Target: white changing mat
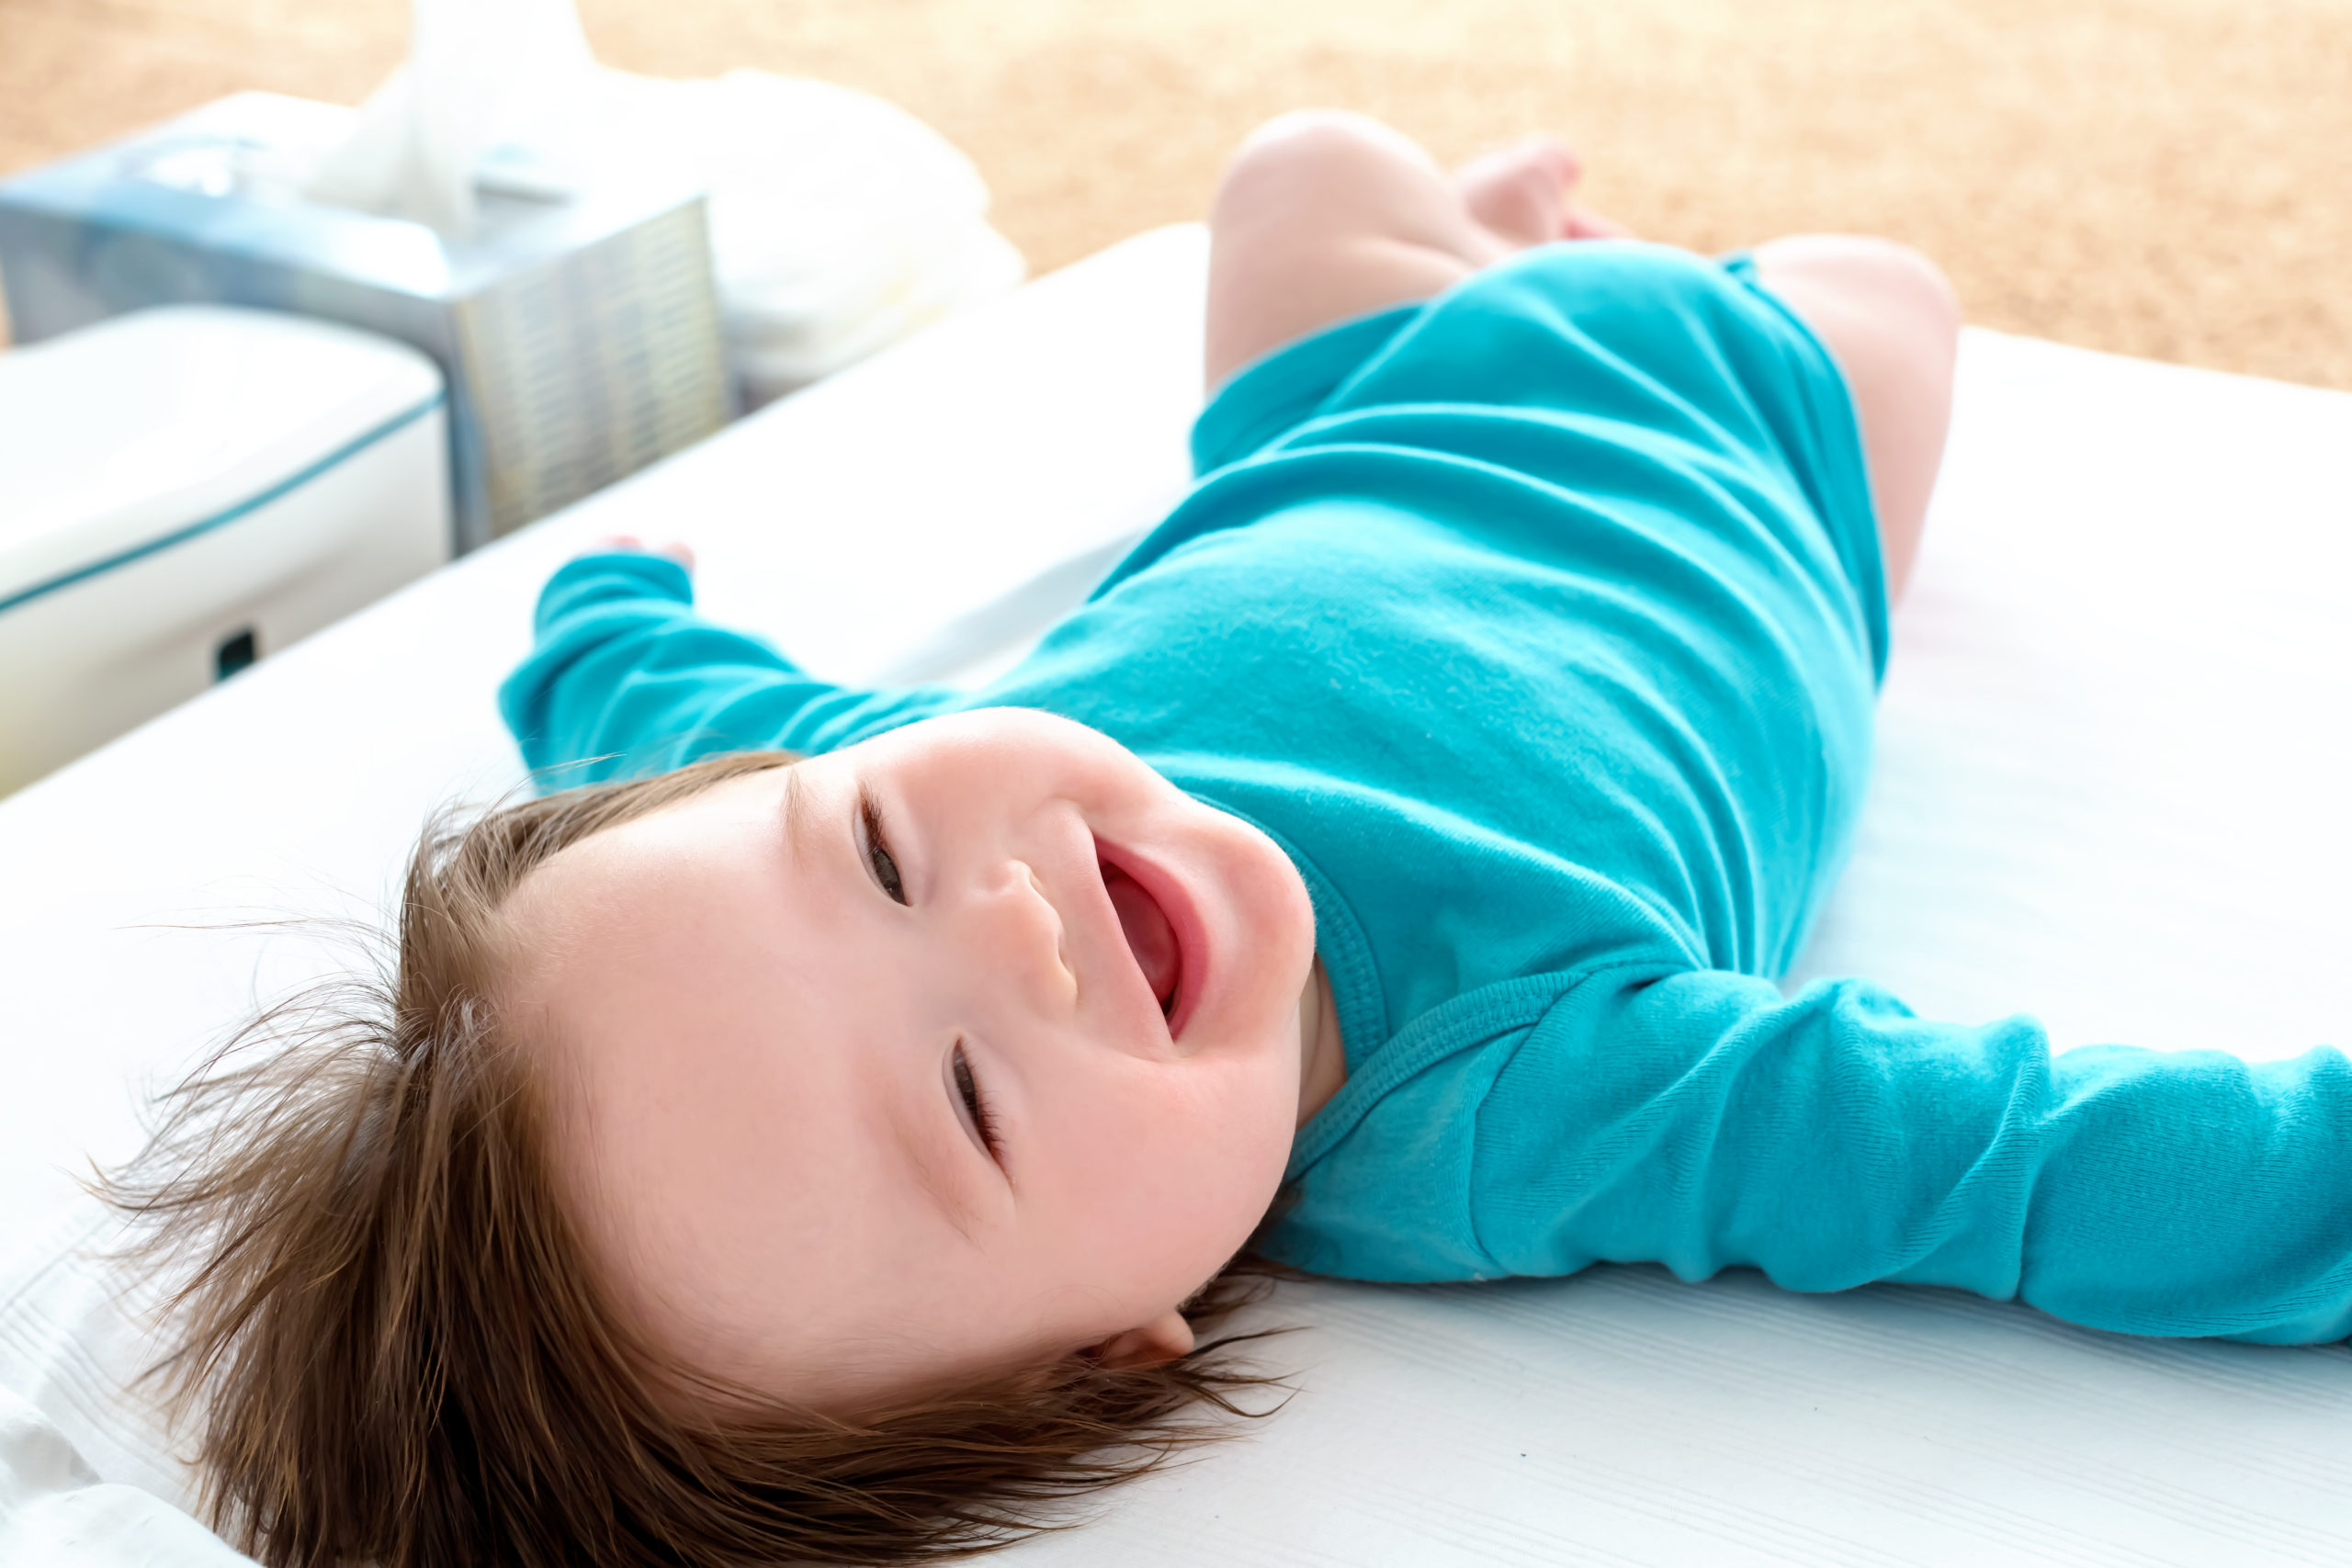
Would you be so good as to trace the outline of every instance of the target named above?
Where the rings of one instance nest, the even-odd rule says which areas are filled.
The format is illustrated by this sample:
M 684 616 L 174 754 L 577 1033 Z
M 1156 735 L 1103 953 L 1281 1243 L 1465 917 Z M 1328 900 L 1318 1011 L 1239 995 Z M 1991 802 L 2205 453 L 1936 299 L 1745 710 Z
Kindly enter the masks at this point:
M 962 665 L 1052 615 L 1181 488 L 1199 338 L 1200 233 L 1151 234 L 914 342 L 461 563 L 0 806 L 0 1258 L 68 1193 L 61 1163 L 132 1146 L 129 1079 L 170 1069 L 243 1010 L 322 960 L 307 943 L 187 927 L 224 914 L 372 908 L 429 806 L 511 788 L 520 776 L 490 704 L 546 571 L 592 537 L 617 531 L 694 542 L 710 612 L 764 630 L 823 674 L 892 679 Z M 1855 855 L 1798 975 L 1866 973 L 1927 1011 L 1969 1021 L 2037 1010 L 2063 1046 L 2105 1040 L 2278 1055 L 2352 1035 L 2352 835 L 2344 808 L 2352 689 L 2352 398 L 1969 333 L 1953 448 L 1883 698 L 1882 759 Z M 2105 1567 L 2352 1563 L 2352 1353 L 2108 1337 L 1951 1292 L 1886 1289 L 1802 1298 L 1739 1272 L 1692 1287 L 1647 1269 L 1605 1269 L 1568 1280 L 1440 1288 L 1285 1287 L 1264 1315 L 1305 1326 L 1267 1349 L 1302 1389 L 1287 1409 L 1231 1445 L 1102 1503 L 1099 1521 L 1001 1561 L 1156 1564 L 2062 1564 Z M 89 1281 L 0 1269 L 0 1381 L 42 1406 L 103 1476 L 171 1489 L 149 1437 L 55 1320 L 86 1305 Z

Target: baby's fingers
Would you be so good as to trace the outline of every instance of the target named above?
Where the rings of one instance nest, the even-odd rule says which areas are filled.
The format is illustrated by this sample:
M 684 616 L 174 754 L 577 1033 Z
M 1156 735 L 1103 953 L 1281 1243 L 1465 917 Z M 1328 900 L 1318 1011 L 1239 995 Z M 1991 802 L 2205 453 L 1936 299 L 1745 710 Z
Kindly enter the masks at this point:
M 682 541 L 670 541 L 650 549 L 637 536 L 615 535 L 601 537 L 593 544 L 587 553 L 600 553 L 615 551 L 629 551 L 659 555 L 673 560 L 690 572 L 695 569 L 695 559 L 692 547 Z

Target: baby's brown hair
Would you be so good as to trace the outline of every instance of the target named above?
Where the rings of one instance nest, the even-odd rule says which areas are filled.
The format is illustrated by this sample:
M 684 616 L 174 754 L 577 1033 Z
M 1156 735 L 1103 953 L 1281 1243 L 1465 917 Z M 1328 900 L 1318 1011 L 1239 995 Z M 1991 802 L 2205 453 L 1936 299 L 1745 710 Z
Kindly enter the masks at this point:
M 1192 1406 L 1251 1415 L 1238 1397 L 1271 1383 L 1230 1361 L 1236 1336 L 1157 1366 L 1109 1369 L 1080 1359 L 1020 1382 L 919 1401 L 885 1416 L 853 1422 L 722 1398 L 682 1402 L 663 1393 L 696 1380 L 663 1365 L 613 1308 L 560 1203 L 547 1155 L 548 1108 L 493 1006 L 505 900 L 532 869 L 569 844 L 738 776 L 796 761 L 775 751 L 728 755 L 646 780 L 584 786 L 427 827 L 407 870 L 392 959 L 375 976 L 310 991 L 257 1017 L 163 1100 L 162 1122 L 139 1158 L 102 1181 L 102 1191 L 138 1224 L 135 1257 L 175 1276 L 167 1357 L 155 1370 L 196 1434 L 208 1507 L 225 1534 L 269 1565 L 580 1565 L 910 1562 L 980 1551 L 1062 1522 L 1060 1504 L 1133 1476 L 1215 1435 Z M 1257 1292 L 1257 1270 L 1230 1268 L 1184 1308 L 1195 1327 L 1212 1325 Z

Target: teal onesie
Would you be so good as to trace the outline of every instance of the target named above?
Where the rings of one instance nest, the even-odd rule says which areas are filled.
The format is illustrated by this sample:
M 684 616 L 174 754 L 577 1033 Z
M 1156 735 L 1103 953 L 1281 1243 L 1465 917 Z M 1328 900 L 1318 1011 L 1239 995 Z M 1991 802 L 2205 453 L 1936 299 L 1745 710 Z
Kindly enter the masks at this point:
M 2279 1064 L 2098 1045 L 2057 1054 L 2028 1017 L 1971 1027 L 1923 1021 L 1863 979 L 1778 989 L 1844 856 L 1869 772 L 1873 696 L 1886 654 L 1885 588 L 1853 412 L 1834 361 L 1747 267 L 1640 243 L 1587 243 L 1529 251 L 1434 299 L 1330 328 L 1250 367 L 1219 391 L 1193 430 L 1196 488 L 1025 660 L 981 691 L 847 689 L 812 679 L 765 641 L 697 618 L 684 572 L 655 557 L 603 554 L 562 568 L 540 600 L 536 649 L 501 694 L 527 761 L 560 783 L 657 771 L 729 749 L 833 750 L 928 715 L 997 704 L 1050 709 L 1110 734 L 1194 796 L 1267 830 L 1306 879 L 1340 1016 L 1350 1081 L 1300 1133 L 1268 1251 L 1313 1272 L 1388 1281 L 1568 1274 L 1598 1260 L 1657 1261 L 1692 1280 L 1744 1265 L 1804 1292 L 1891 1280 L 1962 1288 L 2109 1330 L 2304 1343 L 2352 1334 L 2352 1069 L 2330 1048 Z

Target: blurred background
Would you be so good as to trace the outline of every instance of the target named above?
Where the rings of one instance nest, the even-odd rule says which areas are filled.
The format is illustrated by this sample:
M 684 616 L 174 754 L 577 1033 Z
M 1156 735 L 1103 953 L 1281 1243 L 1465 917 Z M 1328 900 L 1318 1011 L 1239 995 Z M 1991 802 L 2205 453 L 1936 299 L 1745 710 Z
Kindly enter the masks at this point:
M 2352 389 L 2352 0 L 580 0 L 590 40 L 605 63 L 657 76 L 706 76 L 740 64 L 829 79 L 896 100 L 972 155 L 995 194 L 995 221 L 1044 272 L 1155 223 L 1203 216 L 1223 154 L 1252 124 L 1288 107 L 1340 105 L 1384 116 L 1453 159 L 1538 127 L 1566 132 L 1587 154 L 1591 203 L 1650 236 L 1707 250 L 1807 228 L 1886 232 L 1940 258 L 1977 323 L 2120 352 Z M 0 0 L 0 175 L 246 87 L 356 103 L 402 58 L 407 0 Z

